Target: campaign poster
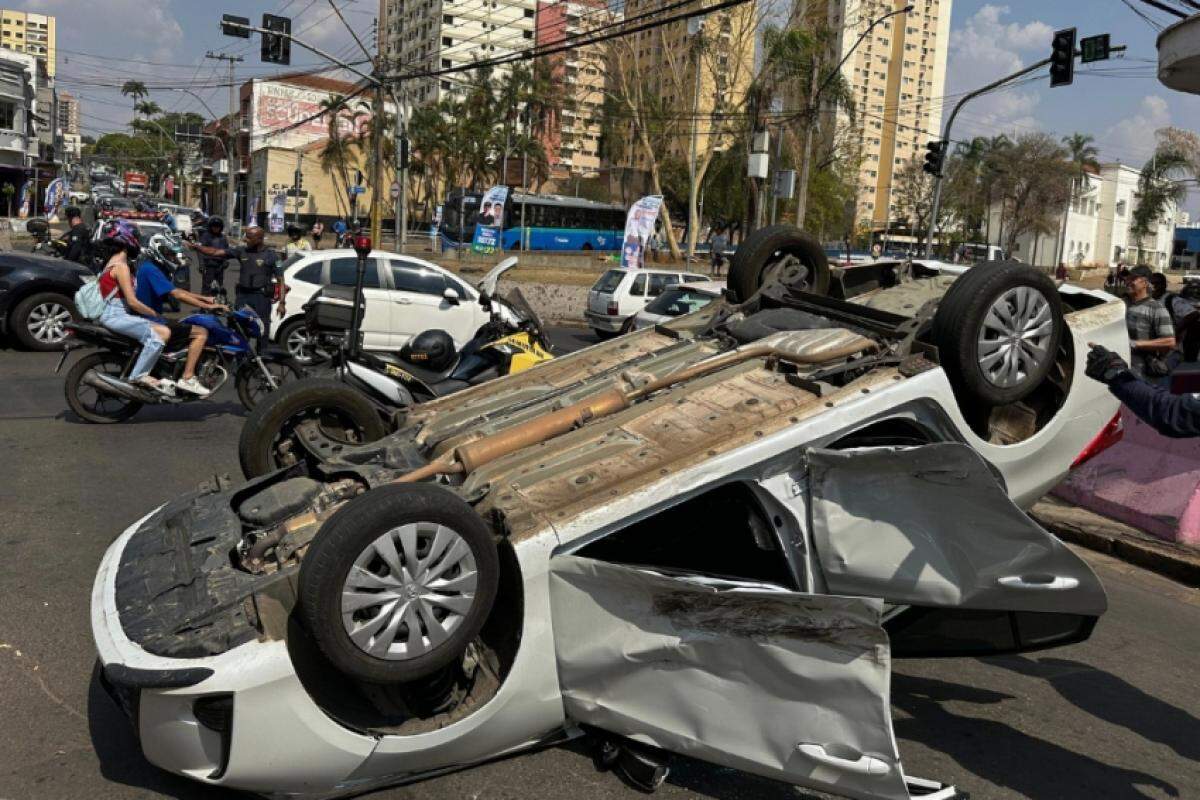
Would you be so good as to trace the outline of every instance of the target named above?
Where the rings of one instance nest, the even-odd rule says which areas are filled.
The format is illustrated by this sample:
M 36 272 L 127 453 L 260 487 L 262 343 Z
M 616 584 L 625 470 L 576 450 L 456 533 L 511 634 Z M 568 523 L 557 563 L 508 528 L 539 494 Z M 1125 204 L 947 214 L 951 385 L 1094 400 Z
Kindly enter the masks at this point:
M 18 213 L 18 217 L 22 219 L 28 218 L 31 212 L 32 188 L 32 181 L 26 180 L 19 192 L 21 199 Z
M 46 187 L 43 206 L 45 216 L 52 221 L 57 221 L 57 217 L 58 209 L 61 204 L 64 194 L 63 190 L 64 186 L 64 182 L 61 177 L 53 179 Z
M 250 201 L 247 205 L 245 211 L 245 226 L 253 226 L 257 224 L 257 216 L 258 194 L 250 195 Z
M 500 249 L 502 232 L 504 223 L 503 217 L 508 191 L 507 186 L 497 186 L 489 189 L 482 198 L 472 243 L 472 251 L 483 253 L 491 253 Z
M 657 218 L 663 201 L 662 196 L 648 196 L 640 199 L 632 205 L 627 215 L 621 259 L 621 268 L 634 269 L 643 267 L 646 245 L 653 235 Z
M 268 225 L 270 233 L 283 233 L 285 225 L 285 212 L 286 194 L 282 193 L 274 195 L 271 208 L 268 219 Z

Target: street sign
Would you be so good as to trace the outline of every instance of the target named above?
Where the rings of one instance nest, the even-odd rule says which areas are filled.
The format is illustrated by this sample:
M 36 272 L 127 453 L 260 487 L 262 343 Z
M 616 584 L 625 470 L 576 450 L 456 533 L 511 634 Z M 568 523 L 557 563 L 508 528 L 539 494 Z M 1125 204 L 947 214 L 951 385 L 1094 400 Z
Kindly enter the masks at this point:
M 390 189 L 390 195 L 392 199 L 398 199 L 400 194 L 400 186 L 398 182 L 392 182 Z
M 225 35 L 240 38 L 250 38 L 250 32 L 248 28 L 250 21 L 248 17 L 239 16 L 228 14 L 222 14 L 221 32 Z M 233 25 L 226 24 L 233 23 Z
M 364 194 L 367 188 L 363 186 L 349 186 L 348 189 L 349 194 L 354 195 Z
M 1110 34 L 1106 33 L 1081 39 L 1079 43 L 1081 52 L 1081 63 L 1090 63 L 1095 61 L 1106 60 L 1110 58 Z

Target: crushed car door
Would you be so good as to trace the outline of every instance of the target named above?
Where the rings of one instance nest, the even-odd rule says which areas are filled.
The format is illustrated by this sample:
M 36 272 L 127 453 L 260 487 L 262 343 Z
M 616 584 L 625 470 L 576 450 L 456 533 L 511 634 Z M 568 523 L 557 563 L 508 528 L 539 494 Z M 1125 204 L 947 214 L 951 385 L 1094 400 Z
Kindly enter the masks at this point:
M 894 656 L 976 655 L 1037 649 L 1085 640 L 1106 607 L 1105 591 L 1085 562 L 1013 504 L 996 474 L 979 454 L 963 443 L 941 443 L 914 447 L 808 451 L 811 535 L 825 586 L 830 593 L 879 598 L 901 607 L 886 620 Z
M 550 580 L 553 626 L 560 686 L 569 719 L 678 753 L 783 781 L 854 798 L 909 798 L 892 732 L 889 703 L 890 662 L 886 635 L 880 625 L 883 604 L 873 599 L 811 595 L 706 578 L 695 579 L 564 554 L 551 559 Z

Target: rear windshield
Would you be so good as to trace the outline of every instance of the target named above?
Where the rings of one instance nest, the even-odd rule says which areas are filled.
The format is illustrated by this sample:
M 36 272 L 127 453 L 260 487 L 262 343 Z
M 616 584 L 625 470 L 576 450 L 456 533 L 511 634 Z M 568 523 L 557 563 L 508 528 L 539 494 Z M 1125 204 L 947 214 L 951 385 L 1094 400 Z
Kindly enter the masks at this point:
M 711 302 L 714 298 L 711 294 L 683 288 L 673 287 L 665 290 L 645 307 L 647 312 L 669 316 L 678 316 L 690 313 L 699 309 Z
M 623 278 L 628 273 L 626 270 L 615 269 L 605 272 L 592 288 L 593 291 L 612 294 L 617 289 Z

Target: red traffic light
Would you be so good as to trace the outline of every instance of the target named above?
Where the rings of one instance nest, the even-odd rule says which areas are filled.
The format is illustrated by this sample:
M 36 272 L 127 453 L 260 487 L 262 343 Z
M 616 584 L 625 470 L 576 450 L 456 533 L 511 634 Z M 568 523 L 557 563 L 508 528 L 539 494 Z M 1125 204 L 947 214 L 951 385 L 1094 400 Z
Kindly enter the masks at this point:
M 354 236 L 353 245 L 354 249 L 360 258 L 366 258 L 369 254 L 372 248 L 372 242 L 370 236 L 363 234 L 358 234 Z

